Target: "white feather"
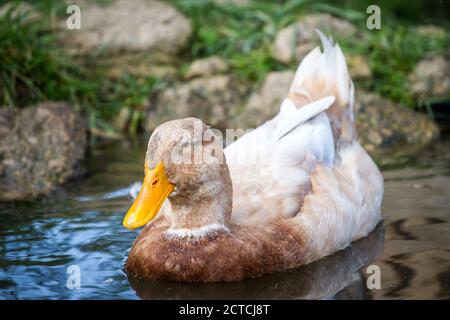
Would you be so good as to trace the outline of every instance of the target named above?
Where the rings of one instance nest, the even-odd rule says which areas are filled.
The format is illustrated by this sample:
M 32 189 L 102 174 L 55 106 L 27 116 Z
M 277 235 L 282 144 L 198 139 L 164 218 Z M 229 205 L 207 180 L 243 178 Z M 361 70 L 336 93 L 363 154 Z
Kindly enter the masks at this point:
M 286 135 L 295 128 L 307 121 L 311 119 L 327 109 L 334 103 L 335 99 L 332 95 L 324 98 L 304 106 L 302 108 L 296 109 L 295 106 L 291 100 L 285 99 L 283 103 L 281 108 L 283 108 L 283 104 L 287 102 L 294 106 L 294 108 L 289 114 L 285 107 L 284 112 L 280 111 L 283 117 L 277 124 L 277 135 L 279 139 L 280 139 Z
M 221 224 L 213 223 L 215 224 L 206 225 L 198 228 L 194 228 L 184 229 L 186 228 L 175 229 L 169 228 L 165 233 L 166 236 L 170 238 L 200 238 L 209 234 L 216 231 L 221 231 L 229 232 L 229 228 Z
M 347 110 L 348 115 L 353 123 L 353 97 L 354 89 L 341 48 L 317 30 L 322 43 L 323 53 L 318 46 L 308 54 L 299 65 L 290 88 L 292 95 L 303 98 L 298 100 L 285 99 L 281 104 L 279 113 L 273 118 L 228 146 L 225 150 L 226 157 L 233 183 L 234 196 L 233 207 L 235 218 L 244 223 L 252 220 L 247 212 L 258 212 L 258 219 L 264 216 L 269 219 L 273 215 L 267 207 L 272 203 L 283 203 L 279 214 L 285 217 L 295 216 L 299 209 L 299 195 L 309 192 L 310 174 L 317 164 L 322 164 L 329 168 L 334 166 L 336 149 L 332 126 L 340 127 L 340 119 L 335 117 L 330 118 L 324 113 L 339 108 Z
M 322 41 L 323 53 L 318 46 L 310 52 L 303 60 L 300 64 L 297 70 L 290 88 L 290 92 L 306 97 L 308 101 L 314 101 L 327 96 L 332 95 L 346 108 L 352 98 L 353 93 L 351 89 L 352 84 L 345 58 L 339 45 L 334 43 L 330 37 L 329 39 L 321 32 L 317 29 L 316 31 Z

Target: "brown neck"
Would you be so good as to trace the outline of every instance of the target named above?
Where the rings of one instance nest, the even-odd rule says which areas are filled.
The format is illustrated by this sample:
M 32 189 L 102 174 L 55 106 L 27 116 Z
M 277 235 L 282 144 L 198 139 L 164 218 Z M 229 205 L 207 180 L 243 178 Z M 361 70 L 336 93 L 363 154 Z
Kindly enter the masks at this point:
M 232 208 L 232 184 L 227 165 L 221 167 L 216 178 L 212 181 L 205 183 L 188 197 L 184 195 L 188 192 L 179 191 L 181 193 L 173 198 L 168 197 L 171 204 L 171 216 L 172 222 L 171 229 L 191 229 L 200 228 L 212 225 L 221 225 L 225 227 L 229 226 Z
M 172 220 L 171 229 L 196 229 L 212 225 L 220 225 L 228 228 L 231 211 L 231 201 L 223 194 L 213 198 L 204 199 L 195 203 L 181 205 L 179 204 L 171 204 L 171 218 Z

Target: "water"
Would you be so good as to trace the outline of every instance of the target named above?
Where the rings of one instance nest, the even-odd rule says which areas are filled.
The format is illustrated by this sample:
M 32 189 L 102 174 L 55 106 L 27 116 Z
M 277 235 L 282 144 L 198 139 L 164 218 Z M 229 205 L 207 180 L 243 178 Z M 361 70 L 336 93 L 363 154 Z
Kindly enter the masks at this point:
M 133 142 L 119 142 L 112 146 L 98 146 L 91 155 L 90 172 L 95 172 L 81 181 L 72 182 L 65 191 L 60 191 L 50 200 L 16 203 L 0 204 L 0 299 L 123 299 L 205 298 L 332 299 L 355 299 L 450 298 L 450 139 L 437 142 L 411 159 L 383 157 L 379 160 L 386 164 L 383 169 L 386 183 L 383 207 L 384 222 L 370 236 L 355 243 L 347 249 L 314 263 L 294 270 L 237 283 L 201 285 L 149 281 L 127 276 L 123 269 L 127 253 L 138 232 L 130 232 L 120 225 L 124 214 L 131 202 L 127 189 L 132 183 L 141 179 L 145 143 Z M 72 265 L 79 266 L 81 273 L 81 289 L 67 289 L 67 268 Z M 381 272 L 381 288 L 369 290 L 366 285 L 368 277 L 367 265 L 377 265 Z

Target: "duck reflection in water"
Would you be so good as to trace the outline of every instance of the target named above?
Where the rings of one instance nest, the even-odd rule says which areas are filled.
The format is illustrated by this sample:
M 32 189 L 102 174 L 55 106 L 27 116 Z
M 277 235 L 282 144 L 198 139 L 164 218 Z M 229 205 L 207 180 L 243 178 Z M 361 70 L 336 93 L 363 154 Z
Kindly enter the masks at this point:
M 274 274 L 255 279 L 248 279 L 242 282 L 202 284 L 191 284 L 162 281 L 154 281 L 131 275 L 127 275 L 129 282 L 136 293 L 141 299 L 357 299 L 370 298 L 370 291 L 366 285 L 365 267 L 378 259 L 383 251 L 384 243 L 384 226 L 380 223 L 375 230 L 368 236 L 354 243 L 344 250 L 339 251 L 332 255 L 312 263 L 293 270 Z

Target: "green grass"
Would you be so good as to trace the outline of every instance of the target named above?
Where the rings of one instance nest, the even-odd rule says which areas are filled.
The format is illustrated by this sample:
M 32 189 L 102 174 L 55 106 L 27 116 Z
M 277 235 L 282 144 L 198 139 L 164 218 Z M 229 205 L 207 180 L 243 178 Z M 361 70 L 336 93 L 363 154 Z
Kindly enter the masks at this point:
M 59 99 L 78 94 L 74 91 L 78 89 L 86 91 L 79 80 L 83 78 L 84 70 L 72 62 L 55 43 L 53 34 L 43 32 L 39 24 L 26 23 L 26 15 L 15 18 L 11 17 L 10 12 L 0 22 L 0 65 L 0 77 L 2 84 L 0 95 L 2 105 L 12 105 L 20 107 L 46 99 Z
M 356 85 L 376 92 L 409 107 L 417 106 L 408 87 L 407 76 L 420 59 L 433 54 L 440 54 L 450 50 L 449 37 L 442 39 L 433 39 L 417 36 L 412 28 L 422 23 L 432 23 L 443 24 L 448 31 L 448 22 L 426 18 L 419 22 L 410 19 L 419 18 L 411 13 L 419 9 L 427 18 L 426 3 L 418 1 L 413 4 L 406 6 L 399 1 L 377 1 L 382 8 L 382 30 L 367 31 L 365 9 L 372 1 L 333 1 L 319 3 L 315 1 L 301 0 L 277 1 L 254 1 L 244 6 L 217 6 L 210 0 L 171 0 L 171 2 L 192 19 L 194 26 L 194 37 L 188 59 L 194 59 L 216 54 L 222 56 L 230 61 L 233 73 L 253 82 L 260 82 L 269 71 L 289 69 L 295 70 L 297 62 L 287 66 L 279 63 L 272 58 L 271 49 L 277 31 L 299 19 L 302 15 L 320 12 L 325 12 L 352 22 L 356 27 L 367 35 L 365 42 L 355 39 L 339 39 L 344 52 L 357 52 L 368 58 L 374 77 L 370 82 L 360 83 Z M 398 12 L 403 6 L 405 15 L 398 19 Z
M 356 41 L 352 39 L 342 39 L 340 43 L 342 45 L 344 52 L 354 52 L 363 55 L 367 60 L 371 68 L 373 77 L 369 80 L 357 83 L 361 87 L 375 92 L 408 107 L 414 108 L 423 103 L 414 99 L 409 86 L 408 77 L 414 67 L 421 59 L 437 55 L 444 54 L 450 50 L 449 43 L 449 37 L 443 38 L 429 38 L 416 34 L 412 25 L 404 25 L 393 22 L 384 24 L 381 30 L 372 32 L 367 32 L 367 39 L 364 41 Z
M 411 95 L 410 89 L 408 85 L 408 76 L 418 61 L 425 57 L 443 53 L 449 49 L 447 44 L 450 39 L 430 39 L 419 36 L 410 28 L 402 26 L 387 26 L 378 33 L 370 38 L 366 46 L 365 52 L 368 52 L 368 57 L 374 76 L 370 89 L 401 103 L 402 104 L 411 107 L 415 106 L 417 102 Z
M 362 54 L 368 59 L 374 76 L 371 81 L 357 83 L 358 87 L 366 88 L 410 107 L 417 105 L 408 87 L 407 77 L 417 61 L 430 54 L 449 51 L 449 39 L 428 39 L 417 35 L 411 30 L 415 25 L 427 23 L 442 24 L 448 31 L 448 24 L 444 18 L 430 21 L 425 2 L 419 1 L 406 7 L 398 1 L 381 1 L 382 13 L 382 31 L 369 31 L 365 29 L 365 9 L 370 1 L 328 1 L 324 3 L 307 0 L 270 1 L 266 0 L 252 1 L 244 7 L 231 5 L 219 6 L 211 0 L 169 0 L 192 20 L 194 33 L 190 45 L 181 55 L 180 76 L 192 60 L 213 55 L 220 55 L 229 62 L 233 75 L 256 87 L 265 77 L 267 73 L 276 70 L 296 69 L 297 63 L 283 65 L 272 58 L 271 49 L 277 31 L 299 19 L 302 15 L 318 12 L 326 12 L 350 21 L 358 28 L 367 34 L 367 40 L 340 39 L 344 52 L 354 52 Z M 0 20 L 0 103 L 4 106 L 24 107 L 46 100 L 63 100 L 68 101 L 89 117 L 91 127 L 109 131 L 114 130 L 111 124 L 118 113 L 124 108 L 132 110 L 128 132 L 136 132 L 143 117 L 144 108 L 153 89 L 165 82 L 151 77 L 141 78 L 125 74 L 119 79 L 111 80 L 101 71 L 94 67 L 100 57 L 92 56 L 81 59 L 70 56 L 61 49 L 51 28 L 55 19 L 65 15 L 65 7 L 61 1 L 37 0 L 31 2 L 45 17 L 37 22 L 27 23 L 25 17 L 12 18 L 8 15 Z M 411 7 L 423 11 L 426 18 L 415 17 L 411 12 Z M 96 0 L 102 5 L 107 5 L 114 0 Z M 399 18 L 398 11 L 403 6 L 406 13 Z
M 143 79 L 137 79 L 125 74 L 119 79 L 113 81 L 91 67 L 95 62 L 92 56 L 82 60 L 69 56 L 58 44 L 57 38 L 50 28 L 50 21 L 45 19 L 38 22 L 27 22 L 26 15 L 14 17 L 8 12 L 4 18 L 0 19 L 0 92 L 0 106 L 22 108 L 44 101 L 51 100 L 69 101 L 77 110 L 82 112 L 88 117 L 90 126 L 106 131 L 114 131 L 113 127 L 109 123 L 117 115 L 121 108 L 128 107 L 136 110 L 135 118 L 142 119 L 142 109 L 155 84 L 159 81 L 151 77 Z M 50 3 L 44 2 L 50 6 L 39 7 L 45 12 L 53 11 Z M 132 132 L 137 131 L 137 125 L 132 125 Z

